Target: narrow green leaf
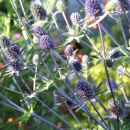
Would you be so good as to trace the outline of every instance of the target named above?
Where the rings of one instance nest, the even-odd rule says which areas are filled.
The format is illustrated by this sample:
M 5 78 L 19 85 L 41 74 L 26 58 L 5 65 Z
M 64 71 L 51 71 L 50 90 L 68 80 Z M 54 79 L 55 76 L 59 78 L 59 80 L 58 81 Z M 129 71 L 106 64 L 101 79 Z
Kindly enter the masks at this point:
M 24 113 L 22 116 L 15 120 L 18 122 L 22 122 L 20 123 L 25 122 L 29 119 L 30 115 L 29 113 Z
M 96 65 L 100 64 L 102 61 L 102 59 L 99 59 L 96 63 Z
M 114 60 L 118 62 L 119 61 L 125 60 L 126 61 L 130 61 L 130 57 L 126 56 L 122 56 L 122 57 L 117 58 Z

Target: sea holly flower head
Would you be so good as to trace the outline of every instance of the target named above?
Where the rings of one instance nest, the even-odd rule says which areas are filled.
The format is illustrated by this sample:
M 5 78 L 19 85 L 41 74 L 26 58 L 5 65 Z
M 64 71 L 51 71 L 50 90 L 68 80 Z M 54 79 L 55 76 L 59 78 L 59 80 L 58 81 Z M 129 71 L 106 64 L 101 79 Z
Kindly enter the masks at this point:
M 46 35 L 47 34 L 45 30 L 40 26 L 36 26 L 31 29 L 38 38 L 39 38 L 43 35 Z
M 79 13 L 75 12 L 71 14 L 70 19 L 73 25 L 77 26 L 81 26 L 83 24 L 83 20 L 80 15 Z
M 115 81 L 111 78 L 110 77 L 110 85 L 108 80 L 106 82 L 106 86 L 109 91 L 110 89 L 110 87 L 111 84 L 111 86 L 113 91 L 117 89 L 118 87 L 118 86 Z
M 21 71 L 21 66 L 19 62 L 19 60 L 17 60 L 11 64 L 7 67 L 7 70 L 8 74 L 6 74 L 11 76 L 15 73 L 18 77 L 19 71 L 20 69 Z
M 0 44 L 1 48 L 5 48 L 10 46 L 11 44 L 11 42 L 9 38 L 8 38 L 3 34 L 1 34 L 0 37 Z
M 54 92 L 53 90 L 53 94 L 56 99 L 58 102 L 58 103 L 62 103 L 66 101 L 65 97 L 60 94 L 56 89 Z
M 72 62 L 72 64 L 75 70 L 78 72 L 82 69 L 82 66 L 80 60 L 76 58 L 77 59 L 73 59 Z
M 35 1 L 31 3 L 30 8 L 31 13 L 33 17 L 37 20 L 45 20 L 45 18 L 47 15 L 46 10 L 42 7 L 40 3 L 36 1 Z
M 73 54 L 73 49 L 72 45 L 67 45 L 65 48 L 65 55 L 68 56 L 72 56 Z
M 120 13 L 124 12 L 128 12 L 130 9 L 130 1 L 128 0 L 118 0 L 117 7 L 117 11 Z
M 63 0 L 58 0 L 56 3 L 56 7 L 59 12 L 63 12 L 65 9 L 65 5 Z
M 111 117 L 112 118 L 116 119 L 118 114 L 119 118 L 124 118 L 126 115 L 120 103 L 120 101 L 116 100 L 115 99 L 115 104 L 113 98 L 111 98 L 108 102 L 108 107 L 110 111 Z
M 88 82 L 84 80 L 79 80 L 76 85 L 76 92 L 80 99 L 84 101 L 86 101 L 90 99 L 93 95 L 94 93 L 92 89 L 92 85 Z
M 96 17 L 101 16 L 103 13 L 103 11 L 100 5 L 99 0 L 86 0 L 85 3 L 85 10 L 87 14 L 89 17 L 94 17 L 92 16 Z
M 48 35 L 42 35 L 40 39 L 40 45 L 41 49 L 46 50 L 53 49 L 54 48 L 54 44 L 52 40 L 50 39 Z

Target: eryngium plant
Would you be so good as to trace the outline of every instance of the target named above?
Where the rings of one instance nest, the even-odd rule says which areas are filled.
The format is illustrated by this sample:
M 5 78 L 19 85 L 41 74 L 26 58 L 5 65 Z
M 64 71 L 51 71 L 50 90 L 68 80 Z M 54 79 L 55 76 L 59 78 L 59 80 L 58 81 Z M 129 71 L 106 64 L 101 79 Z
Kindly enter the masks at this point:
M 121 118 L 125 117 L 125 114 L 123 109 L 119 101 L 115 100 L 115 103 L 114 102 L 113 98 L 112 100 L 111 98 L 108 102 L 108 107 L 110 110 L 111 114 L 111 118 L 117 118 L 117 115 Z
M 77 0 L 78 4 L 72 5 L 77 1 L 53 0 L 47 0 L 43 1 L 37 0 L 19 1 L 9 0 L 9 2 L 0 2 L 0 32 L 1 30 L 0 39 L 1 58 L 0 61 L 0 95 L 1 113 L 0 118 L 2 121 L 0 128 L 4 130 L 11 129 L 17 129 L 14 124 L 20 124 L 18 129 L 24 128 L 25 122 L 29 129 L 42 129 L 46 130 L 50 129 L 55 130 L 81 130 L 91 129 L 117 130 L 126 129 L 129 124 L 121 122 L 122 118 L 127 121 L 130 107 L 129 94 L 130 73 L 129 64 L 130 63 L 129 42 L 130 25 L 129 18 L 129 0 L 110 0 L 105 3 L 98 0 Z M 76 10 L 73 12 L 70 7 L 72 7 Z M 10 118 L 15 122 L 11 124 Z M 69 15 L 69 9 L 71 13 Z M 12 116 L 12 110 L 14 114 Z M 108 106 L 106 105 L 108 101 Z

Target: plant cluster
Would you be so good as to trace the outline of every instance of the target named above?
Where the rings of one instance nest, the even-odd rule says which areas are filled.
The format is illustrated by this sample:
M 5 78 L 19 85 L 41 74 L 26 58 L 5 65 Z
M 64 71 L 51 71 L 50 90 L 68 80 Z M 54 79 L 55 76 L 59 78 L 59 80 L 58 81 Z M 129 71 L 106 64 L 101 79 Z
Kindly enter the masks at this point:
M 13 13 L 6 13 L 0 12 L 5 19 L 12 25 L 18 27 L 20 33 L 14 35 L 14 40 L 11 36 L 12 34 L 8 31 L 11 27 L 10 26 L 7 30 L 3 29 L 0 35 L 1 62 L 3 63 L 0 80 L 0 103 L 2 107 L 17 111 L 19 116 L 16 120 L 20 129 L 25 129 L 24 124 L 31 124 L 31 126 L 26 129 L 45 129 L 70 130 L 81 129 L 85 130 L 89 129 L 122 130 L 126 130 L 130 128 L 130 125 L 127 123 L 130 109 L 130 102 L 126 93 L 125 88 L 129 89 L 129 85 L 124 82 L 123 77 L 130 79 L 130 72 L 128 67 L 130 60 L 130 47 L 129 43 L 130 29 L 129 13 L 130 7 L 130 0 L 109 0 L 103 4 L 98 0 L 77 0 L 82 9 L 80 12 L 72 12 L 69 18 L 65 13 L 69 7 L 67 5 L 68 1 L 62 0 L 54 1 L 54 5 L 51 6 L 52 0 L 45 0 L 45 2 L 34 0 L 30 2 L 29 11 L 26 6 L 26 1 L 18 0 L 19 1 L 9 0 L 8 2 Z M 120 31 L 120 36 L 122 40 L 121 45 L 119 42 L 109 30 L 106 25 L 108 18 L 113 22 L 115 22 Z M 100 40 L 100 49 L 98 45 L 93 34 L 95 26 Z M 108 49 L 106 45 L 106 35 L 111 42 Z M 74 47 L 82 45 L 85 52 L 84 56 L 80 51 L 80 47 Z M 61 23 L 57 20 L 63 18 L 65 26 L 63 28 Z M 120 78 L 120 83 L 118 84 L 115 77 Z M 93 66 L 101 66 L 96 70 L 94 70 Z M 99 77 L 96 77 L 96 73 L 101 73 Z M 100 79 L 103 73 L 103 78 L 98 81 L 94 79 Z M 41 128 L 37 126 L 40 120 Z M 1 0 L 0 4 L 7 1 Z M 2 124 L 1 128 L 7 129 Z M 112 78 L 111 70 L 114 73 Z M 122 22 L 122 17 L 124 17 L 124 22 Z M 2 21 L 0 25 L 5 24 Z M 124 25 L 128 26 L 124 29 Z M 127 38 L 126 32 L 129 34 Z M 18 113 L 22 111 L 22 115 Z M 84 18 L 82 13 L 85 13 Z M 96 71 L 94 74 L 92 70 Z

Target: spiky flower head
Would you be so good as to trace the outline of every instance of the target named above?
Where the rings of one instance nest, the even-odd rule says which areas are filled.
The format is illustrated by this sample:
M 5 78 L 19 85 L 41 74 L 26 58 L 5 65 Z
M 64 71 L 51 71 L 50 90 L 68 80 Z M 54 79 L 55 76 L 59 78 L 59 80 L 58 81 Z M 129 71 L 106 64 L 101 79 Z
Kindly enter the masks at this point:
M 89 62 L 90 61 L 88 56 L 87 55 L 83 55 L 82 59 L 82 63 L 87 65 Z
M 7 68 L 10 75 L 13 75 L 14 73 L 18 73 L 18 72 L 21 68 L 21 66 L 18 60 L 16 60 L 16 61 L 12 63 L 12 64 L 7 67 L 9 68 Z
M 80 26 L 82 22 L 81 19 L 82 21 L 82 19 L 79 13 L 75 12 L 71 14 L 70 19 L 73 25 L 78 26 Z
M 67 45 L 65 48 L 65 55 L 68 56 L 72 56 L 73 54 L 73 49 L 72 45 Z
M 89 99 L 93 96 L 94 92 L 93 91 L 90 83 L 84 80 L 79 80 L 77 84 L 76 85 L 76 92 L 80 99 L 83 99 L 81 100 L 85 101 Z
M 43 35 L 46 35 L 46 31 L 40 26 L 35 26 L 37 27 L 33 27 L 32 30 L 37 37 L 39 38 Z
M 30 6 L 30 10 L 33 17 L 37 20 L 45 20 L 45 18 L 47 15 L 46 10 L 41 6 L 39 2 L 35 1 L 36 2 L 32 2 Z
M 117 5 L 118 0 L 109 0 L 105 7 L 105 11 L 106 11 L 110 14 L 112 14 L 116 11 Z
M 117 113 L 119 117 L 122 118 L 125 116 L 124 111 L 119 101 L 117 100 L 115 100 L 115 104 L 113 98 L 111 98 L 108 102 L 108 107 L 111 113 L 111 117 L 116 119 L 117 117 Z
M 118 0 L 118 4 L 117 9 L 118 12 L 126 12 L 130 10 L 130 5 L 129 0 Z
M 113 68 L 114 62 L 112 60 L 108 59 L 107 61 L 106 59 L 106 63 L 107 67 L 111 68 L 112 66 Z
M 85 9 L 88 16 L 91 17 L 95 16 L 96 17 L 101 16 L 103 13 L 103 11 L 100 5 L 99 0 L 86 0 L 85 3 Z
M 65 5 L 63 0 L 58 0 L 56 3 L 56 7 L 59 12 L 63 12 L 65 9 Z
M 110 77 L 110 82 L 112 90 L 116 90 L 118 86 L 115 81 L 111 78 Z M 110 89 L 110 88 L 108 80 L 106 82 L 106 86 L 109 91 Z
M 0 37 L 0 44 L 1 48 L 5 48 L 10 46 L 11 44 L 10 39 L 9 39 L 3 34 L 1 34 Z
M 62 103 L 66 101 L 65 97 L 60 94 L 56 89 L 54 92 L 53 90 L 53 94 L 56 99 L 58 102 L 58 103 Z
M 54 48 L 54 44 L 52 40 L 50 39 L 48 35 L 43 35 L 42 37 L 41 35 L 40 41 L 40 45 L 41 49 L 45 50 L 52 49 Z
M 78 73 L 82 68 L 82 66 L 79 59 L 78 60 L 77 58 L 73 60 L 72 63 L 73 66 Z
M 122 75 L 124 74 L 125 70 L 126 69 L 122 66 L 118 66 L 117 69 L 117 74 L 121 76 Z
M 40 59 L 38 53 L 35 53 L 33 57 L 33 61 L 32 59 L 33 64 L 37 66 L 40 62 Z
M 112 60 L 113 59 L 118 58 L 122 56 L 122 54 L 118 49 L 115 53 L 110 56 Z M 113 47 L 109 50 L 111 51 L 115 48 Z
M 12 44 L 10 47 L 6 48 L 3 50 L 6 56 L 7 56 L 10 61 L 15 61 L 21 53 L 21 51 L 19 47 L 17 45 L 13 44 Z

